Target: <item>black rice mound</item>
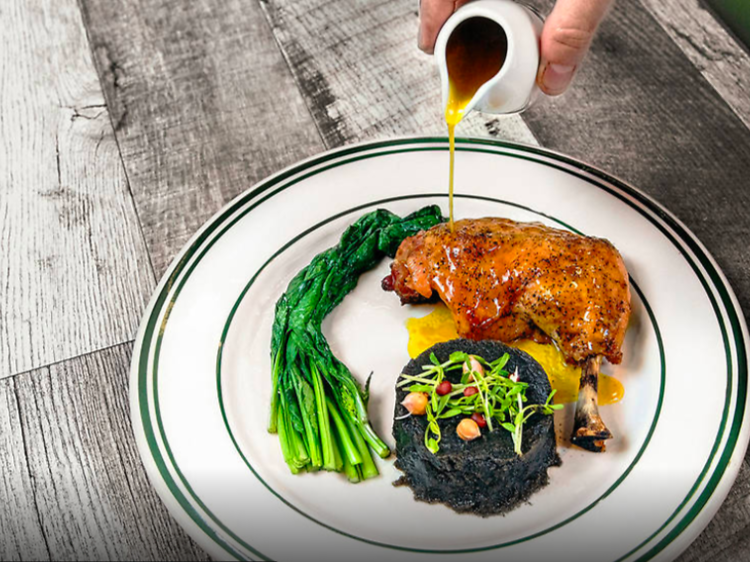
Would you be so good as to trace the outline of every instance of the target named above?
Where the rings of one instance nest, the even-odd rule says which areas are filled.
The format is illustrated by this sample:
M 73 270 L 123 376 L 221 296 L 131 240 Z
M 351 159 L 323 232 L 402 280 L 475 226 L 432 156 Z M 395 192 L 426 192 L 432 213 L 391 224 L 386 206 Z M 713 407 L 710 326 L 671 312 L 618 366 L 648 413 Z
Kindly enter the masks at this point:
M 548 483 L 547 468 L 561 464 L 556 449 L 553 415 L 534 414 L 524 425 L 521 456 L 516 455 L 510 433 L 497 425 L 491 433 L 484 427 L 480 438 L 467 442 L 460 439 L 456 433 L 456 428 L 463 416 L 440 420 L 442 438 L 438 454 L 433 454 L 425 447 L 424 438 L 427 422 L 426 416 L 414 416 L 398 419 L 407 413 L 401 402 L 408 393 L 407 389 L 397 389 L 393 434 L 396 441 L 396 467 L 404 473 L 394 485 L 407 485 L 412 489 L 415 499 L 431 503 L 443 503 L 458 512 L 468 512 L 483 516 L 502 514 L 515 508 Z M 414 359 L 404 368 L 403 373 L 411 375 L 422 374 L 422 366 L 430 364 L 430 354 L 434 353 L 440 362 L 446 362 L 452 352 L 460 351 L 479 356 L 490 362 L 508 353 L 510 357 L 505 369 L 512 373 L 517 367 L 520 380 L 529 384 L 526 404 L 544 404 L 551 390 L 547 375 L 539 364 L 526 353 L 495 341 L 476 341 L 458 338 L 449 342 L 437 344 Z M 460 371 L 446 374 L 454 384 L 460 381 Z

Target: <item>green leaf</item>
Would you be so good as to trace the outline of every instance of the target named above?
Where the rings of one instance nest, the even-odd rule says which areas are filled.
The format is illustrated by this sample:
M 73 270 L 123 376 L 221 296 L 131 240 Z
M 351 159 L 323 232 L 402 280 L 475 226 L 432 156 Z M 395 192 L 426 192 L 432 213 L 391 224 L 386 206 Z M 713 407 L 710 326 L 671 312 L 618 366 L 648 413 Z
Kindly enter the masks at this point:
M 449 360 L 454 363 L 464 363 L 469 358 L 468 354 L 464 352 L 457 351 L 450 354 Z
M 491 365 L 492 371 L 500 371 L 507 363 L 510 357 L 509 353 L 505 353 L 504 355 L 489 364 Z
M 511 398 L 523 391 L 523 388 L 519 385 L 512 387 L 509 392 L 508 390 L 507 397 Z
M 399 219 L 393 215 L 397 219 L 381 229 L 378 242 L 378 249 L 387 255 L 393 257 L 402 241 L 406 238 L 417 234 L 419 231 L 428 229 L 435 225 L 445 221 L 438 206 L 432 205 L 421 209 L 413 213 L 402 219 Z
M 430 385 L 425 385 L 415 384 L 409 387 L 409 392 L 423 392 L 427 393 L 431 392 L 434 388 L 434 387 Z
M 321 390 L 325 387 L 326 398 L 332 395 L 342 415 L 355 421 L 363 439 L 381 456 L 388 453 L 387 447 L 369 425 L 366 404 L 369 392 L 369 381 L 363 390 L 345 366 L 333 355 L 321 330 L 322 320 L 356 287 L 359 276 L 376 265 L 385 253 L 394 253 L 404 238 L 443 221 L 439 208 L 433 205 L 420 210 L 402 219 L 387 210 L 381 209 L 365 214 L 346 229 L 337 245 L 315 256 L 292 280 L 276 304 L 271 340 L 272 356 L 274 360 L 272 408 L 276 421 L 271 423 L 271 429 L 276 429 L 281 418 L 285 422 L 283 442 L 290 469 L 297 472 L 308 462 L 304 447 L 311 446 L 312 464 L 319 464 L 316 452 L 320 429 L 327 434 L 324 427 L 318 425 L 317 408 L 310 406 L 321 400 Z M 315 365 L 325 383 L 315 391 L 311 385 L 313 378 L 309 365 Z M 329 465 L 340 465 L 328 452 Z M 331 443 L 326 434 L 325 441 Z
M 441 413 L 438 417 L 440 419 L 445 419 L 453 417 L 460 415 L 464 413 L 464 410 L 463 410 L 459 408 L 451 408 Z
M 512 433 L 514 433 L 516 430 L 516 426 L 513 425 L 513 424 L 505 422 L 506 423 L 502 423 L 501 426 L 508 431 Z
M 374 373 L 375 372 L 371 371 L 366 381 L 363 393 L 363 398 L 366 404 L 369 401 L 370 387 L 372 379 Z
M 448 402 L 450 399 L 450 395 L 444 395 L 439 398 L 438 403 L 437 413 L 438 413 L 443 410 L 445 406 Z

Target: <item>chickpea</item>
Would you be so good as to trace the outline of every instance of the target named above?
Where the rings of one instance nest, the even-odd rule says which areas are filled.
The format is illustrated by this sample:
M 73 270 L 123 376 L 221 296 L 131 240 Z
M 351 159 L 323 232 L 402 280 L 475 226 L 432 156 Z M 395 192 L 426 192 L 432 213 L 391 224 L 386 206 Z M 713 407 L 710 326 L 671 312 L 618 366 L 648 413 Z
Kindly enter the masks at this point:
M 470 441 L 476 439 L 481 436 L 481 432 L 477 423 L 472 418 L 464 418 L 457 426 L 457 434 L 463 441 Z
M 484 369 L 480 362 L 478 361 L 476 357 L 472 355 L 463 365 L 463 374 L 476 372 L 480 375 L 484 375 Z M 473 381 L 474 379 L 473 375 L 469 375 L 469 381 Z
M 426 393 L 420 392 L 410 392 L 401 403 L 407 410 L 412 415 L 420 416 L 425 414 L 428 401 L 428 397 Z

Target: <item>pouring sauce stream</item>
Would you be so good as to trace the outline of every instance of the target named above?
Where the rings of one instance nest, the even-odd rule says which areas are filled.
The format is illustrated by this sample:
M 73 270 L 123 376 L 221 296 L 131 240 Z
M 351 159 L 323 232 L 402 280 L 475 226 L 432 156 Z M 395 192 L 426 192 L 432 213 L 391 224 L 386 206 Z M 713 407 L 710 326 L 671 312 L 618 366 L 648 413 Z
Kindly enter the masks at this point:
M 455 158 L 455 128 L 464 116 L 466 108 L 480 87 L 495 76 L 501 69 L 507 55 L 507 38 L 501 26 L 493 20 L 481 17 L 474 17 L 461 22 L 451 34 L 446 46 L 446 62 L 449 84 L 449 90 L 445 113 L 445 120 L 448 127 L 450 156 L 449 173 L 449 211 L 451 232 L 455 231 L 453 205 Z

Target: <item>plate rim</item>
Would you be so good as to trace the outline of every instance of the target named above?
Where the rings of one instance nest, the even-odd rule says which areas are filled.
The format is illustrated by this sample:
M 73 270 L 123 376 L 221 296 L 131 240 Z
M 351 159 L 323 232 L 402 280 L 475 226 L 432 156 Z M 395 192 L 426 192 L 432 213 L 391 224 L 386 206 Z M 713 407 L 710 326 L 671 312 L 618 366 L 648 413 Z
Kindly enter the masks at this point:
M 478 547 L 457 549 L 433 549 L 401 546 L 365 538 L 339 529 L 316 518 L 288 501 L 257 472 L 240 447 L 228 418 L 224 402 L 222 388 L 222 359 L 226 341 L 234 316 L 249 290 L 266 267 L 294 244 L 308 235 L 330 222 L 359 211 L 397 201 L 442 197 L 448 197 L 445 193 L 422 193 L 390 197 L 385 199 L 371 201 L 337 213 L 301 232 L 281 246 L 255 273 L 245 286 L 237 298 L 224 324 L 216 356 L 216 381 L 219 406 L 227 431 L 238 454 L 259 481 L 275 496 L 287 506 L 304 517 L 330 531 L 370 545 L 400 551 L 429 554 L 467 554 L 499 549 L 532 540 L 562 527 L 588 512 L 617 489 L 633 470 L 648 447 L 659 420 L 663 404 L 667 370 L 663 340 L 659 326 L 650 304 L 636 282 L 630 277 L 631 286 L 637 294 L 653 327 L 660 359 L 660 384 L 656 406 L 651 424 L 643 442 L 633 459 L 613 483 L 596 499 L 572 515 L 547 528 L 506 542 Z M 577 234 L 584 234 L 577 229 L 552 215 L 538 211 L 524 205 L 491 197 L 466 194 L 454 194 L 455 198 L 488 201 L 518 208 L 549 219 Z
M 700 533 L 724 500 L 739 470 L 739 463 L 731 460 L 744 456 L 748 438 L 747 383 L 747 364 L 748 334 L 741 308 L 725 276 L 711 255 L 693 233 L 676 217 L 652 198 L 631 185 L 600 169 L 555 151 L 535 146 L 483 138 L 460 137 L 456 142 L 458 150 L 467 150 L 467 146 L 477 145 L 488 147 L 483 152 L 500 155 L 499 149 L 512 150 L 554 160 L 612 185 L 634 199 L 639 205 L 634 205 L 618 193 L 612 192 L 597 182 L 582 178 L 609 192 L 643 214 L 644 207 L 669 227 L 674 234 L 646 215 L 672 244 L 678 248 L 703 285 L 719 318 L 725 340 L 734 335 L 737 358 L 737 404 L 732 420 L 722 421 L 714 449 L 698 479 L 684 500 L 666 522 L 652 535 L 623 558 L 631 556 L 650 543 L 665 529 L 696 494 L 702 483 L 708 482 L 694 503 L 671 530 L 641 557 L 650 558 L 656 556 L 679 538 L 688 537 L 680 547 L 681 552 Z M 167 294 L 187 257 L 202 245 L 202 237 L 211 226 L 232 215 L 236 207 L 284 180 L 321 163 L 352 154 L 371 152 L 395 146 L 422 145 L 403 149 L 398 152 L 447 150 L 447 139 L 443 137 L 401 137 L 394 139 L 350 145 L 321 153 L 296 163 L 264 179 L 234 198 L 204 223 L 185 245 L 164 274 L 153 294 L 139 327 L 134 346 L 130 380 L 131 420 L 141 458 L 150 480 L 173 515 L 210 552 L 224 556 L 243 557 L 219 537 L 212 537 L 209 533 L 216 535 L 216 529 L 205 528 L 206 522 L 189 503 L 175 496 L 165 480 L 142 422 L 148 414 L 148 397 L 144 402 L 140 399 L 139 382 L 142 351 L 148 327 L 165 288 Z M 710 475 L 711 465 L 725 437 L 724 449 Z M 710 286 L 715 289 L 719 301 L 724 305 L 726 318 L 722 315 Z M 732 373 L 730 369 L 727 391 L 727 403 L 731 397 Z M 688 256 L 678 241 L 683 243 L 693 255 Z M 697 268 L 698 263 L 705 270 L 706 280 Z M 720 319 L 727 319 L 729 327 L 724 326 Z M 252 549 L 255 555 L 265 558 L 263 554 Z M 525 156 L 539 164 L 547 163 Z M 559 168 L 569 174 L 571 169 Z

